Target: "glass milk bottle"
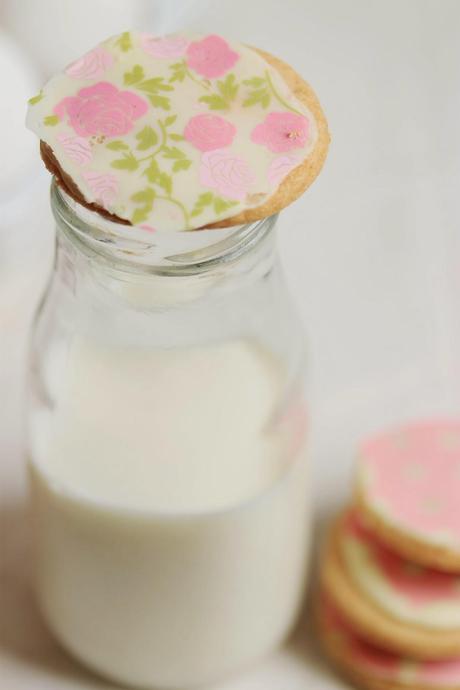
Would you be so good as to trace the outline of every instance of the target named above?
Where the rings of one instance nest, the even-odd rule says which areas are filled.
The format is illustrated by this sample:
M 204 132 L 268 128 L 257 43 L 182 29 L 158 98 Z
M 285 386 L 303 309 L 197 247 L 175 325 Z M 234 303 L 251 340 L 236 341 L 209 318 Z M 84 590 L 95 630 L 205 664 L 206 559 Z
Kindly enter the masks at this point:
M 183 688 L 213 682 L 261 657 L 281 643 L 294 625 L 303 594 L 310 527 L 309 470 L 306 449 L 306 412 L 302 388 L 304 380 L 304 349 L 301 327 L 287 294 L 276 254 L 274 216 L 247 226 L 182 233 L 150 233 L 108 221 L 75 203 L 53 185 L 52 206 L 57 226 L 56 266 L 38 314 L 32 338 L 29 425 L 29 458 L 37 563 L 36 580 L 39 604 L 47 623 L 63 646 L 90 668 L 121 683 L 148 688 Z

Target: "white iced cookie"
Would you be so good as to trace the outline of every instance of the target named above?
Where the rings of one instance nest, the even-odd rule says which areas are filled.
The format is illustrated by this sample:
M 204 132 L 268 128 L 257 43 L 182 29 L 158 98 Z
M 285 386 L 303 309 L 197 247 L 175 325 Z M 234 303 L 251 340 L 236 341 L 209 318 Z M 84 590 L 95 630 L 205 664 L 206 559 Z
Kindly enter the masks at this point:
M 414 565 L 383 546 L 363 525 L 355 511 L 348 511 L 341 521 L 338 543 L 343 561 L 350 578 L 361 591 L 393 617 L 405 622 L 429 628 L 460 629 L 460 576 Z
M 323 595 L 319 612 L 319 625 L 322 642 L 328 654 L 338 667 L 359 687 L 374 690 L 460 690 L 460 658 L 456 656 L 442 660 L 416 660 L 408 658 L 403 655 L 389 652 L 374 646 L 365 638 L 359 636 L 350 623 L 334 606 L 328 598 Z
M 150 230 L 190 230 L 209 225 L 232 225 L 259 219 L 276 212 L 298 197 L 318 174 L 326 155 L 329 139 L 326 122 L 318 102 L 310 87 L 289 67 L 273 57 L 242 44 L 225 41 L 221 36 L 178 34 L 162 37 L 127 31 L 104 42 L 52 78 L 30 102 L 26 124 L 42 141 L 42 157 L 61 185 L 78 201 L 118 220 Z

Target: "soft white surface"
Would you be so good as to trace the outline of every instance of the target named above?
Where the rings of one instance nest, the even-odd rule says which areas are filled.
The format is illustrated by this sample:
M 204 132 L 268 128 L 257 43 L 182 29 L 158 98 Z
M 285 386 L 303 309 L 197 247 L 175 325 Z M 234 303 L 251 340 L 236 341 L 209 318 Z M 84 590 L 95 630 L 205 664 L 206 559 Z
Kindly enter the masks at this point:
M 347 0 L 267 0 L 250 3 L 245 0 L 196 1 L 169 3 L 168 15 L 158 13 L 159 3 L 145 3 L 146 28 L 174 29 L 176 15 L 180 25 L 223 32 L 280 54 L 308 77 L 318 92 L 328 115 L 334 140 L 324 174 L 303 199 L 282 214 L 280 221 L 280 246 L 289 281 L 309 334 L 315 410 L 315 458 L 319 515 L 324 515 L 346 495 L 356 439 L 382 425 L 420 415 L 460 411 L 460 358 L 459 315 L 460 262 L 458 197 L 460 148 L 460 44 L 460 4 L 455 0 Z M 0 212 L 0 608 L 0 677 L 3 685 L 20 690 L 91 690 L 111 687 L 82 673 L 60 653 L 43 629 L 31 603 L 27 562 L 28 546 L 20 505 L 25 488 L 20 447 L 20 396 L 27 325 L 45 279 L 51 248 L 51 226 L 47 209 L 48 177 L 43 173 L 26 187 L 21 201 Z M 319 667 L 308 650 L 303 630 L 289 647 L 244 676 L 221 686 L 218 690 L 330 690 L 342 686 Z M 18 26 L 26 34 L 35 15 L 24 14 Z M 47 31 L 43 26 L 41 44 L 46 52 Z M 7 0 L 5 4 L 26 5 L 25 1 Z
M 21 41 L 24 49 L 38 64 L 48 76 L 88 50 L 100 41 L 101 32 L 108 36 L 123 31 L 131 26 L 142 25 L 143 13 L 145 3 L 139 0 L 65 0 L 2 0 L 0 8 L 0 17 L 4 26 Z M 151 0 L 152 10 L 155 5 L 155 0 Z
M 20 47 L 9 35 L 2 31 L 0 25 L 0 74 L 2 78 L 3 95 L 0 110 L 0 137 L 2 160 L 9 163 L 0 167 L 0 206 L 9 196 L 14 194 L 25 174 L 31 174 L 31 170 L 36 163 L 36 141 L 31 132 L 24 132 L 23 122 L 26 108 L 26 102 L 32 92 L 36 93 L 39 83 L 39 76 L 23 53 Z

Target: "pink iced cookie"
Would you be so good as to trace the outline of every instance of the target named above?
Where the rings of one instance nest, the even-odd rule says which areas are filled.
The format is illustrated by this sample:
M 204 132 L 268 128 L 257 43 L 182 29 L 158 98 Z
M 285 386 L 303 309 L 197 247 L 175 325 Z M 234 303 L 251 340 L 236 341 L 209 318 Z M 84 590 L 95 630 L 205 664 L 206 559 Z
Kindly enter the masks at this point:
M 349 511 L 342 520 L 339 544 L 343 560 L 349 576 L 359 590 L 368 596 L 373 603 L 382 608 L 391 616 L 404 622 L 429 628 L 448 629 L 460 629 L 460 576 L 413 564 L 386 547 L 364 525 L 355 511 Z
M 357 485 L 357 499 L 360 508 L 378 536 L 395 550 L 415 562 L 443 570 L 460 572 L 460 421 L 452 420 L 423 421 L 368 440 L 361 446 Z
M 369 644 L 360 638 L 327 597 L 322 597 L 319 616 L 322 640 L 327 651 L 336 663 L 350 676 L 361 683 L 363 687 L 396 690 L 403 688 L 415 688 L 419 690 L 460 690 L 460 658 L 447 660 L 418 662 L 387 652 Z

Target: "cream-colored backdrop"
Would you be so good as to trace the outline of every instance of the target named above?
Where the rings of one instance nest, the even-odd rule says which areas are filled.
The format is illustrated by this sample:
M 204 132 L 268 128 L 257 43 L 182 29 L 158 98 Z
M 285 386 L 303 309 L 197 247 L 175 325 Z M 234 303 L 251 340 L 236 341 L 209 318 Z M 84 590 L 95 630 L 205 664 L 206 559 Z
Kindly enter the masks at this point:
M 314 449 L 319 514 L 325 514 L 346 495 L 356 439 L 380 426 L 421 415 L 460 412 L 460 243 L 459 236 L 460 122 L 460 3 L 455 0 L 157 0 L 4 0 L 0 7 L 0 149 L 3 153 L 0 174 L 0 688 L 43 690 L 90 690 L 111 687 L 82 673 L 58 651 L 41 626 L 32 604 L 26 568 L 27 536 L 22 517 L 24 482 L 21 454 L 20 406 L 27 327 L 45 280 L 52 253 L 52 227 L 47 202 L 48 177 L 38 164 L 35 141 L 22 130 L 23 100 L 50 73 L 107 34 L 133 25 L 159 33 L 182 27 L 223 33 L 279 54 L 306 76 L 317 90 L 329 118 L 333 141 L 325 170 L 310 192 L 281 216 L 279 239 L 286 272 L 310 339 Z M 314 654 L 304 652 L 303 630 L 288 648 L 245 676 L 225 686 L 225 690 L 330 689 L 341 686 L 316 664 Z

